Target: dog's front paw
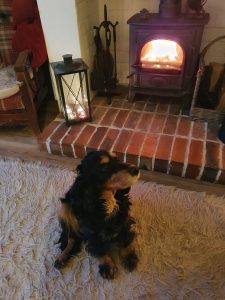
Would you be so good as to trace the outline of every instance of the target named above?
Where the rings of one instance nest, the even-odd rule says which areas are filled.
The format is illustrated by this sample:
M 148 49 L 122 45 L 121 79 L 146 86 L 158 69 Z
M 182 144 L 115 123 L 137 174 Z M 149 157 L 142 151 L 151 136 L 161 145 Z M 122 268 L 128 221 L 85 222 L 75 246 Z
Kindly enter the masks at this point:
M 104 264 L 100 264 L 99 267 L 99 272 L 101 276 L 105 279 L 114 279 L 116 276 L 118 272 L 118 268 L 114 265 L 113 266 L 106 263 Z
M 136 269 L 138 262 L 138 258 L 136 253 L 134 252 L 136 251 L 133 251 L 129 253 L 123 258 L 123 263 L 125 268 L 129 271 L 131 272 L 132 271 L 135 269 Z

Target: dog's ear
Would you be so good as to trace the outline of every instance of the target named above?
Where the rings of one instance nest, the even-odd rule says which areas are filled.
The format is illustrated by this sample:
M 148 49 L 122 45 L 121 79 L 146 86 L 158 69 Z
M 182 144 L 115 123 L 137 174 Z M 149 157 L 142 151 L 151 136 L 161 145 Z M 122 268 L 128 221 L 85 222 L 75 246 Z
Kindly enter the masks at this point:
M 98 152 L 96 151 L 92 151 L 90 152 L 89 152 L 77 167 L 76 170 L 79 175 L 81 175 L 85 173 L 86 171 L 90 172 L 91 170 L 90 168 L 92 164 L 92 161 L 94 161 L 98 158 L 96 157 Z
M 96 175 L 96 169 L 99 165 L 100 164 L 107 164 L 109 161 L 109 157 L 107 152 L 103 150 L 101 151 L 93 151 L 89 152 L 77 167 L 76 170 L 80 176 L 81 175 L 88 173 L 90 176 L 94 171 Z

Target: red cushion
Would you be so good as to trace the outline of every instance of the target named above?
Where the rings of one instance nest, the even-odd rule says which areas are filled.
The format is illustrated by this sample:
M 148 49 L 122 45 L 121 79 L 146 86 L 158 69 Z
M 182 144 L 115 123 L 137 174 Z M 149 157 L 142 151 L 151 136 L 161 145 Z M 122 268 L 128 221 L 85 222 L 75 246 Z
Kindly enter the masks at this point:
M 35 0 L 13 0 L 12 3 L 12 10 L 13 22 L 15 26 L 16 27 L 22 23 L 32 22 L 33 20 L 39 16 L 38 8 L 37 4 Z
M 24 107 L 22 99 L 20 93 L 18 93 L 10 97 L 4 99 L 0 99 L 0 111 L 6 111 L 13 110 L 24 109 Z
M 32 23 L 23 23 L 19 25 L 18 26 L 14 36 L 12 40 L 12 45 L 13 49 L 18 50 L 23 50 L 28 49 L 32 51 L 32 67 L 38 67 L 44 63 L 47 59 L 47 52 L 43 33 L 41 23 L 39 19 L 35 19 Z

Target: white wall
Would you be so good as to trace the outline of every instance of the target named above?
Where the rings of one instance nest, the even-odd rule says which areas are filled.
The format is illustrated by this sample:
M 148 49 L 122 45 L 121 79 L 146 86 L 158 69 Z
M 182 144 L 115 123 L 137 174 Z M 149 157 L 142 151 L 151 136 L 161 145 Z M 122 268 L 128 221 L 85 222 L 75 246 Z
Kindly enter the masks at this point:
M 94 37 L 94 31 L 93 27 L 94 25 L 98 25 L 99 20 L 98 9 L 98 0 L 75 0 L 76 4 L 78 20 L 78 25 L 80 41 L 81 53 L 82 57 L 86 63 L 90 68 L 91 69 L 93 61 L 93 53 L 95 52 Z
M 79 37 L 77 22 L 77 16 L 75 4 L 74 0 L 37 0 L 44 34 L 48 53 L 49 61 L 51 62 L 59 60 L 62 60 L 62 55 L 68 53 L 73 54 L 74 58 L 81 56 Z
M 62 54 L 72 54 L 74 58 L 81 57 L 81 52 L 78 29 L 77 20 L 77 15 L 76 8 L 74 0 L 37 0 L 39 10 L 48 54 L 49 60 L 50 63 L 56 61 L 62 61 Z M 52 70 L 50 67 L 51 76 L 53 84 L 53 87 L 55 98 L 58 102 L 59 98 L 54 75 Z
M 207 44 L 217 37 L 223 35 L 225 35 L 225 1 L 217 0 L 215 0 L 211 1 L 209 0 L 206 2 L 205 9 L 210 15 L 210 20 L 204 31 L 202 42 L 202 46 L 201 48 L 205 47 Z M 225 41 L 224 39 L 219 42 L 218 42 L 207 51 L 206 58 L 206 63 L 210 62 L 214 62 L 225 63 Z
M 82 58 L 88 66 L 89 68 L 89 75 L 92 69 L 95 50 L 94 37 L 94 31 L 93 27 L 94 25 L 98 25 L 99 20 L 98 9 L 98 0 L 75 0 L 76 3 L 78 27 L 80 41 L 81 55 Z M 91 98 L 94 96 L 94 93 L 90 88 Z M 89 83 L 90 85 L 90 80 Z
M 37 0 L 39 8 L 49 56 L 50 61 L 61 60 L 62 54 L 71 53 L 76 57 L 82 57 L 89 66 L 91 72 L 95 48 L 93 40 L 94 36 L 93 25 L 99 25 L 103 20 L 103 14 L 104 4 L 107 4 L 108 12 L 108 18 L 112 23 L 119 22 L 117 29 L 117 66 L 119 83 L 125 84 L 129 83 L 126 77 L 128 74 L 129 32 L 129 28 L 126 21 L 134 14 L 145 8 L 152 12 L 158 12 L 159 0 L 74 0 Z M 210 13 L 210 21 L 205 30 L 202 42 L 202 48 L 210 41 L 216 37 L 225 34 L 225 4 L 224 0 L 208 0 L 205 6 L 206 12 Z M 223 40 L 209 50 L 206 57 L 206 62 L 215 61 L 225 63 L 225 41 Z M 183 0 L 183 10 L 185 5 L 186 0 Z

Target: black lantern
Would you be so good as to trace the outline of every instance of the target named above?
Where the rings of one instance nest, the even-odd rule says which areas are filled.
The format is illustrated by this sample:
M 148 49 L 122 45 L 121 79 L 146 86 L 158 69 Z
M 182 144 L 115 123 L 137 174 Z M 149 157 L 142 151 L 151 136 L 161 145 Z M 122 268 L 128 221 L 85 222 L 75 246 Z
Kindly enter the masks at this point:
M 67 124 L 69 126 L 74 123 L 92 120 L 91 114 L 89 89 L 87 71 L 88 67 L 81 58 L 76 59 L 72 59 L 72 55 L 68 54 L 63 55 L 63 61 L 55 62 L 51 63 L 55 75 L 57 86 L 61 104 L 63 109 L 63 113 Z

